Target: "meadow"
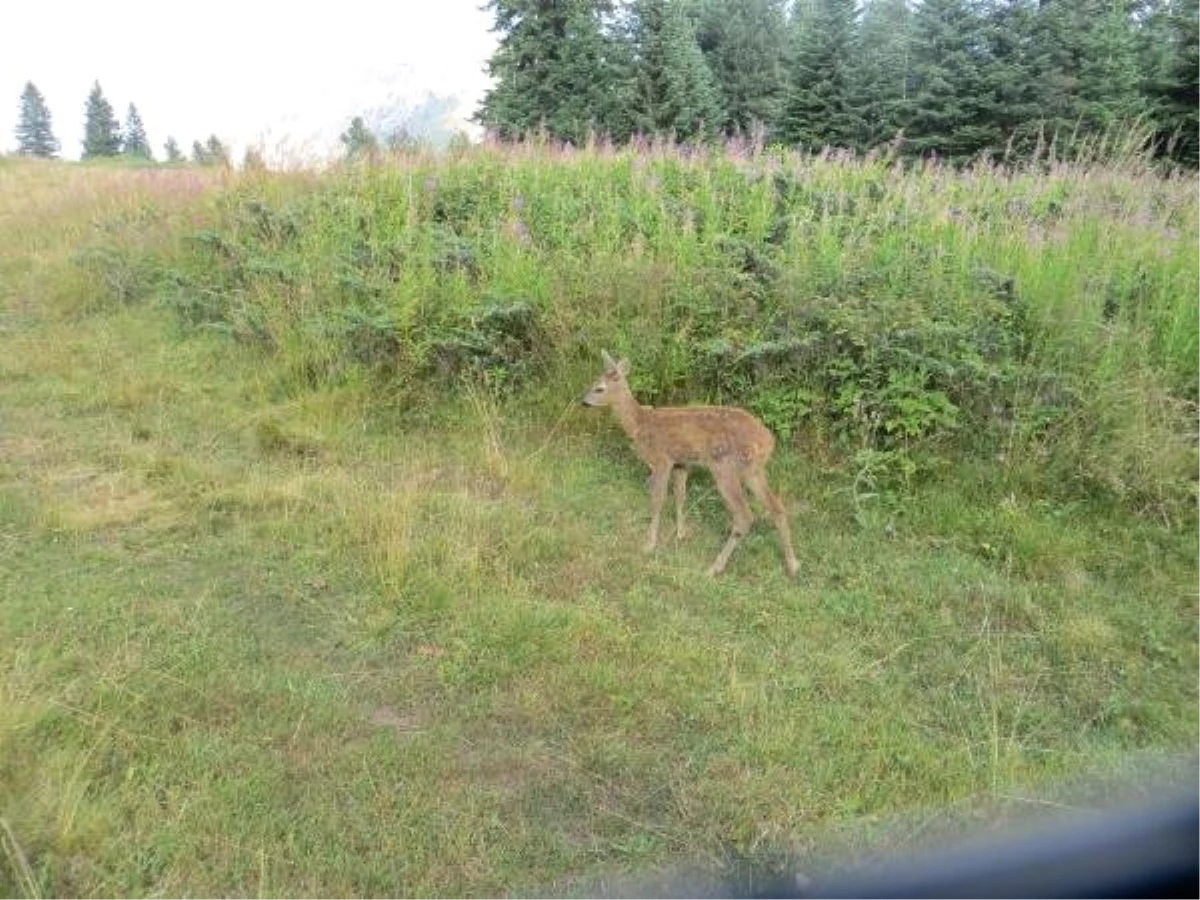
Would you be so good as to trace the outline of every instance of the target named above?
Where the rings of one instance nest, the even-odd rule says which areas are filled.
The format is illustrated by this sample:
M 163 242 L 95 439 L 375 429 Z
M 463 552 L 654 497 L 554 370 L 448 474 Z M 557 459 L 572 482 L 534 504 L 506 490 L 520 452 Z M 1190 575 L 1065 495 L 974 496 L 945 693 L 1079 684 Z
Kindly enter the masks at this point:
M 713 151 L 532 145 L 413 152 L 356 166 L 277 172 L 0 161 L 0 893 L 7 895 L 490 895 L 643 893 L 661 883 L 748 893 L 763 881 L 1069 809 L 1089 809 L 1167 782 L 1195 791 L 1198 714 L 1197 586 L 1198 184 L 1195 174 L 1162 174 L 1140 158 L 959 169 L 875 157 L 805 156 L 734 144 Z M 718 580 L 704 576 L 729 521 L 710 479 L 692 479 L 689 540 L 640 552 L 649 511 L 646 472 L 608 412 L 578 405 L 599 372 L 601 348 L 631 359 L 633 388 L 644 403 L 729 402 L 755 411 L 780 438 L 770 477 L 790 508 L 800 574 L 787 579 L 771 527 L 758 524 Z

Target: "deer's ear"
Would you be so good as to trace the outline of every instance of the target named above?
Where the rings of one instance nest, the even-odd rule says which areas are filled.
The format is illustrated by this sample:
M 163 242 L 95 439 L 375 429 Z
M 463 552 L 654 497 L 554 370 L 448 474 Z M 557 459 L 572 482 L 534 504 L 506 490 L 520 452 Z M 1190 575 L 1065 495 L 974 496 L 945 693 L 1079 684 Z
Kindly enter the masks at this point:
M 608 369 L 615 369 L 618 365 L 607 350 L 602 349 L 602 357 L 604 365 Z
M 616 369 L 623 377 L 628 375 L 630 368 L 630 364 L 628 358 L 624 358 L 618 363 L 616 363 Z

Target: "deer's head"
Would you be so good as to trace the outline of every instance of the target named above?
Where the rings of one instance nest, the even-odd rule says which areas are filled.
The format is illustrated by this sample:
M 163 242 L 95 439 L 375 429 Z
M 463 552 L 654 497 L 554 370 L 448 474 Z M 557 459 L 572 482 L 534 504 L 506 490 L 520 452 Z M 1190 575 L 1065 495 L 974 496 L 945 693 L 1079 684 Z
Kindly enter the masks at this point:
M 601 350 L 605 368 L 599 379 L 580 400 L 584 405 L 596 407 L 610 405 L 613 401 L 614 392 L 628 392 L 628 387 L 626 379 L 629 369 L 629 359 L 623 359 L 617 363 L 606 350 Z

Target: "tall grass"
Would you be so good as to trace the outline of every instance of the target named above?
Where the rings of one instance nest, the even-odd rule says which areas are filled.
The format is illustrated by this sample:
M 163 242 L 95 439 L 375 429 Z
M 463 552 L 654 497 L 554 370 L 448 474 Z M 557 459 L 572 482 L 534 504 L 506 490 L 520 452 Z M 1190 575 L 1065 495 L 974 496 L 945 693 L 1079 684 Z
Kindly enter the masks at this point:
M 1067 491 L 1104 493 L 1171 518 L 1186 513 L 1195 500 L 1195 411 L 1198 377 L 1196 180 L 1192 175 L 1161 176 L 1143 166 L 1051 163 L 1012 169 L 983 163 L 966 170 L 878 157 L 810 156 L 738 146 L 705 152 L 642 144 L 622 149 L 484 146 L 444 156 L 410 155 L 328 173 L 247 177 L 220 194 L 211 227 L 184 235 L 182 249 L 168 257 L 142 253 L 126 235 L 122 251 L 92 247 L 118 300 L 136 289 L 139 276 L 196 326 L 216 327 L 281 353 L 298 384 L 310 386 L 366 373 L 400 404 L 457 392 L 464 374 L 526 399 L 565 379 L 580 381 L 603 345 L 629 354 L 635 361 L 636 388 L 651 403 L 706 399 L 748 405 L 783 437 L 818 435 L 893 488 L 962 453 L 999 459 L 1019 477 L 1042 474 Z

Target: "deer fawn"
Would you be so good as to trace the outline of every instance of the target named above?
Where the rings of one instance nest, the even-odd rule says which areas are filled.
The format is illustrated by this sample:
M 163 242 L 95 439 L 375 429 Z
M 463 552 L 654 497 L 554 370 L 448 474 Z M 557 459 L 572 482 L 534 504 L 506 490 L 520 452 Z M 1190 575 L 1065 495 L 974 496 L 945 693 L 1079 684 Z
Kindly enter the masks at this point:
M 788 575 L 794 577 L 799 567 L 794 553 L 785 507 L 768 486 L 765 468 L 774 448 L 775 438 L 762 422 L 741 408 L 710 406 L 656 408 L 639 404 L 627 383 L 629 360 L 614 361 L 607 351 L 603 351 L 604 371 L 599 380 L 581 399 L 586 406 L 610 406 L 620 424 L 632 441 L 636 453 L 651 469 L 651 516 L 645 551 L 650 552 L 656 548 L 662 507 L 665 501 L 669 476 L 673 475 L 677 539 L 684 538 L 684 510 L 688 466 L 703 465 L 712 473 L 718 490 L 733 517 L 732 531 L 707 573 L 712 576 L 720 575 L 741 538 L 747 533 L 754 519 L 742 484 L 746 484 L 767 509 L 779 533 Z

